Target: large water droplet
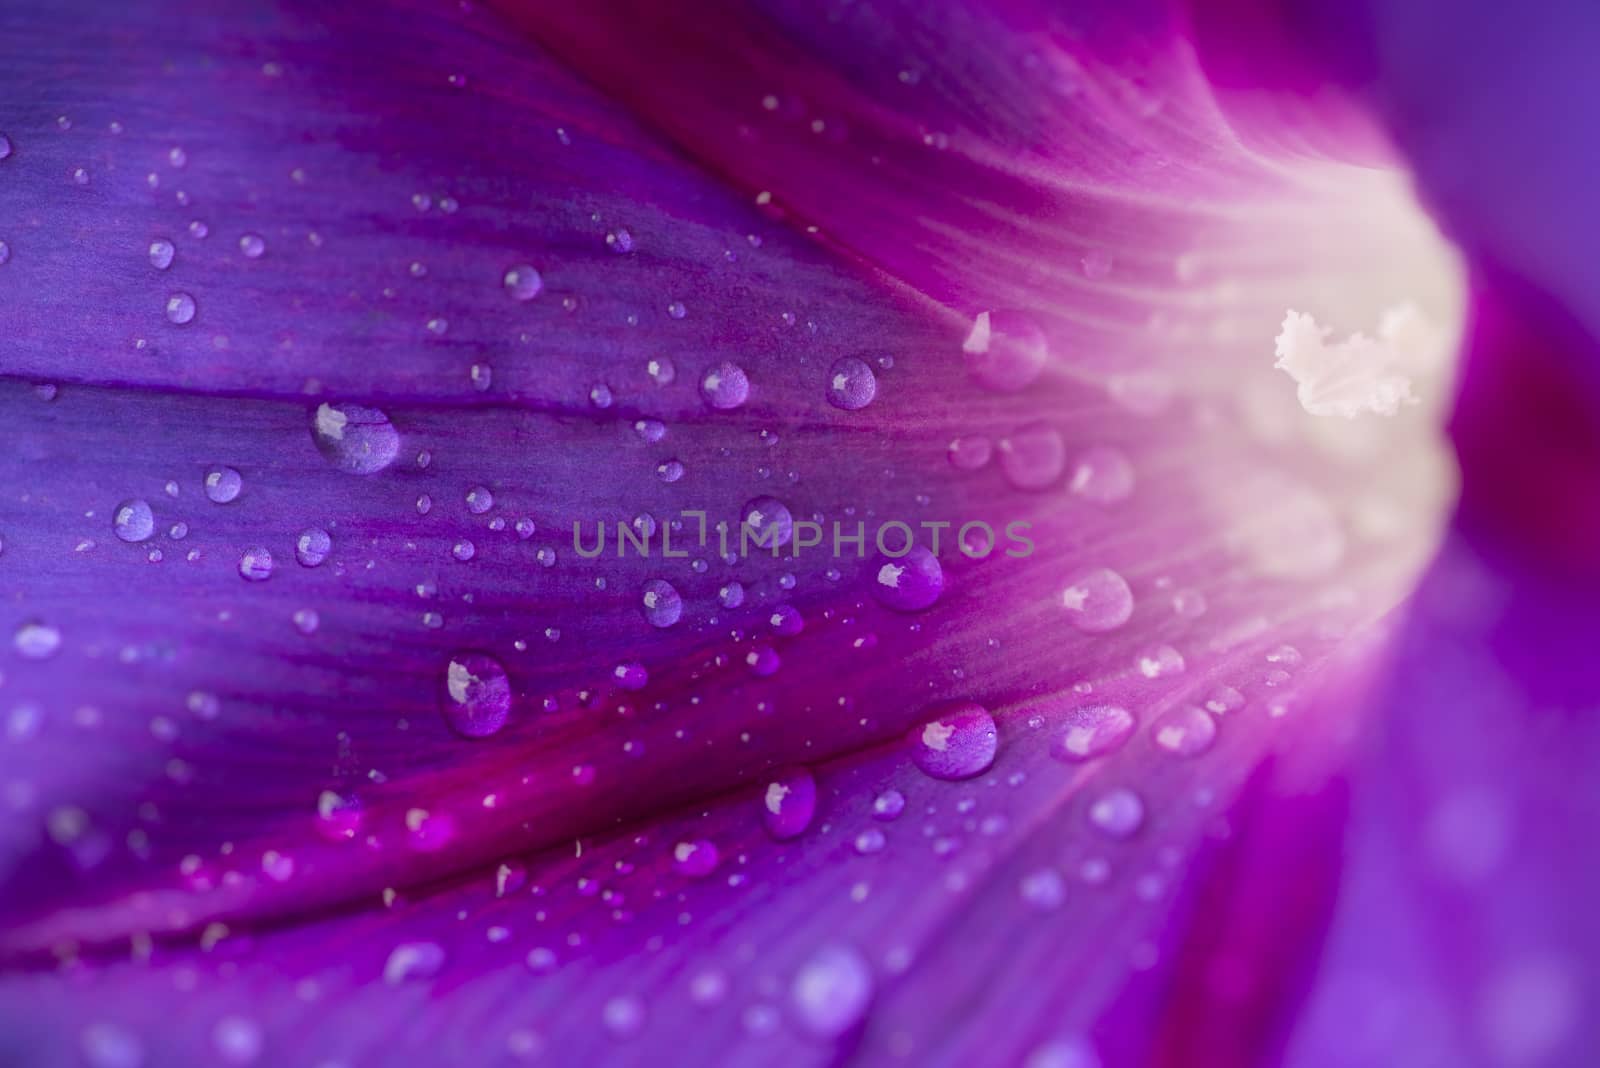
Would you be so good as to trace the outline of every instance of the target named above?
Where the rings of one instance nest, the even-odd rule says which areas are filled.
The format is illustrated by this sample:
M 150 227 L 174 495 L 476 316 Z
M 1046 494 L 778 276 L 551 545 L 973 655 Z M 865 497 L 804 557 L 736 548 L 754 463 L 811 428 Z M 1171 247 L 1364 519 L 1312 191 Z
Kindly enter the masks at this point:
M 816 784 L 811 772 L 804 768 L 790 768 L 775 772 L 768 778 L 762 794 L 762 820 L 769 834 L 775 839 L 782 840 L 797 837 L 808 828 L 814 816 L 816 805 Z
M 683 604 L 680 594 L 670 583 L 660 579 L 655 579 L 645 582 L 642 600 L 643 611 L 646 619 L 652 626 L 662 628 L 669 627 L 677 623 L 682 613 Z
M 347 473 L 364 475 L 376 473 L 389 466 L 398 455 L 400 444 L 399 435 L 386 414 L 377 409 L 352 404 L 336 405 L 324 403 L 317 408 L 312 421 L 312 434 L 318 450 L 338 469 Z
M 1107 568 L 1099 568 L 1080 573 L 1061 593 L 1061 602 L 1075 626 L 1084 631 L 1094 633 L 1110 631 L 1122 626 L 1130 618 L 1133 608 L 1133 597 L 1128 584 L 1118 572 Z
M 866 362 L 855 356 L 846 356 L 835 361 L 828 373 L 826 395 L 830 405 L 845 411 L 855 411 L 866 407 L 875 397 L 877 385 L 875 374 Z
M 859 952 L 849 946 L 829 945 L 819 949 L 800 967 L 791 985 L 790 1002 L 796 1020 L 805 1031 L 819 1038 L 836 1039 L 856 1027 L 864 1017 L 874 993 L 874 980 L 870 967 Z
M 936 779 L 951 780 L 963 779 L 982 773 L 993 763 L 998 745 L 998 731 L 992 716 L 983 706 L 973 702 L 964 702 L 942 709 L 909 732 L 908 737 L 913 760 L 922 771 Z
M 453 656 L 446 668 L 442 704 L 442 710 L 447 723 L 457 732 L 468 737 L 486 737 L 499 731 L 508 719 L 512 703 L 510 681 L 501 663 L 485 653 L 464 652 Z
M 919 611 L 932 605 L 939 597 L 944 587 L 943 570 L 937 558 L 926 546 L 916 545 L 904 556 L 897 559 L 880 554 L 872 566 L 872 590 L 877 600 L 883 605 L 896 611 L 909 612 Z
M 1065 718 L 1065 729 L 1054 752 L 1058 758 L 1073 762 L 1086 761 L 1112 752 L 1124 744 L 1135 728 L 1135 718 L 1126 708 L 1112 704 L 1084 706 L 1071 710 Z
M 136 543 L 144 541 L 153 535 L 154 527 L 154 518 L 150 505 L 144 499 L 130 499 L 119 504 L 114 515 L 113 528 L 117 537 L 125 542 Z
M 165 270 L 169 268 L 174 260 L 176 250 L 174 244 L 168 239 L 156 239 L 148 246 L 148 258 L 152 266 L 159 270 Z
M 13 645 L 17 652 L 26 659 L 41 660 L 51 657 L 59 650 L 62 640 L 60 630 L 52 625 L 35 620 L 21 623 L 13 634 Z
M 710 407 L 720 410 L 734 409 L 744 404 L 749 394 L 749 381 L 743 369 L 730 362 L 722 362 L 707 369 L 702 376 L 700 383 L 701 396 Z
M 1048 346 L 1042 331 L 1026 313 L 1008 310 L 979 313 L 962 346 L 968 370 L 981 385 L 995 391 L 1010 392 L 1022 389 L 1038 378 L 1048 358 Z

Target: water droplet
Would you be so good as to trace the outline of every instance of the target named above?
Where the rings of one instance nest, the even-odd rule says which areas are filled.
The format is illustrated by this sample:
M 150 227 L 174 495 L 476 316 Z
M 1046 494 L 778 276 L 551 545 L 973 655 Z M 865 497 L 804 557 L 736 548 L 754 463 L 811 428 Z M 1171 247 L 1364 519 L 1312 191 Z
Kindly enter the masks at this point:
M 828 372 L 826 396 L 830 404 L 839 409 L 847 411 L 855 411 L 866 407 L 875 397 L 877 385 L 875 374 L 867 363 L 857 357 L 847 356 L 836 360 Z
M 274 562 L 271 552 L 266 547 L 256 546 L 246 549 L 241 555 L 238 566 L 238 571 L 242 578 L 254 582 L 266 581 L 273 574 Z
M 642 601 L 645 618 L 651 625 L 660 628 L 669 627 L 677 623 L 681 616 L 683 606 L 681 597 L 676 589 L 665 580 L 653 579 L 645 583 Z
M 184 325 L 189 323 L 195 318 L 197 307 L 195 300 L 191 294 L 179 291 L 170 295 L 165 306 L 165 314 L 169 321 L 177 325 Z
M 1094 503 L 1107 504 L 1119 502 L 1131 495 L 1135 482 L 1134 470 L 1131 463 L 1121 451 L 1110 447 L 1094 447 L 1081 454 L 1075 462 L 1069 484 L 1070 492 Z
M 743 369 L 730 362 L 722 362 L 707 369 L 701 377 L 700 390 L 702 397 L 712 409 L 727 410 L 738 408 L 746 402 L 749 394 L 749 381 Z
M 673 301 L 667 307 L 668 314 L 672 319 L 679 320 L 685 318 L 687 311 L 686 307 L 681 301 Z
M 662 481 L 669 483 L 674 483 L 680 480 L 685 472 L 684 464 L 675 459 L 669 459 L 658 465 L 657 472 Z
M 886 607 L 900 612 L 913 612 L 925 609 L 937 601 L 945 586 L 942 568 L 936 556 L 926 546 L 916 545 L 903 557 L 896 559 L 880 554 L 872 566 L 873 592 L 877 600 Z
M 994 450 L 991 441 L 984 435 L 958 437 L 949 446 L 948 454 L 951 464 L 961 470 L 970 471 L 980 469 L 988 463 Z
M 320 566 L 331 553 L 332 544 L 331 537 L 325 530 L 318 528 L 308 528 L 300 533 L 296 542 L 296 558 L 301 565 L 310 568 Z
M 243 479 L 237 469 L 227 466 L 220 466 L 209 469 L 204 480 L 204 491 L 208 499 L 217 504 L 230 503 L 238 497 L 242 489 Z
M 619 1038 L 626 1038 L 635 1035 L 643 1028 L 645 1016 L 643 1004 L 635 997 L 628 995 L 621 995 L 608 1000 L 602 1010 L 602 1022 L 608 1032 Z
M 1110 753 L 1123 745 L 1136 727 L 1135 717 L 1120 705 L 1105 704 L 1074 708 L 1065 716 L 1065 729 L 1053 754 L 1061 759 L 1074 762 L 1086 761 Z
M 809 827 L 815 814 L 817 795 L 815 779 L 807 768 L 789 768 L 772 773 L 767 780 L 762 796 L 762 819 L 768 833 L 775 839 L 784 840 L 799 836 Z
M 922 771 L 936 779 L 955 780 L 972 777 L 987 770 L 995 758 L 998 742 L 998 732 L 993 718 L 983 706 L 973 702 L 965 702 L 944 708 L 909 732 L 908 737 L 913 760 Z
M 1028 491 L 1046 489 L 1060 478 L 1065 468 L 1065 446 L 1059 433 L 1052 426 L 1034 425 L 1017 431 L 1001 441 L 999 445 L 1001 469 L 1006 479 L 1015 488 Z
M 1023 902 L 1033 908 L 1042 911 L 1050 911 L 1060 907 L 1065 899 L 1065 882 L 1059 872 L 1050 868 L 1043 868 L 1032 872 L 1024 876 L 1019 885 L 1019 894 Z
M 307 608 L 302 608 L 295 611 L 291 617 L 291 621 L 298 631 L 305 635 L 310 635 L 316 632 L 320 625 L 320 615 L 315 609 Z
M 239 238 L 239 246 L 241 253 L 248 259 L 258 259 L 265 253 L 265 240 L 261 235 L 253 233 L 246 233 Z
M 636 660 L 618 664 L 613 670 L 613 679 L 620 688 L 630 691 L 637 691 L 642 689 L 648 684 L 649 676 L 648 671 L 644 665 Z
M 408 980 L 433 978 L 442 968 L 445 961 L 445 952 L 441 946 L 433 942 L 413 942 L 399 944 L 392 950 L 386 961 L 383 972 L 384 982 L 389 985 L 398 985 Z
M 365 475 L 375 473 L 388 467 L 398 455 L 400 445 L 399 434 L 385 413 L 378 409 L 351 404 L 335 405 L 324 403 L 317 408 L 312 421 L 312 434 L 319 452 L 337 468 L 345 473 Z
M 888 788 L 877 795 L 874 799 L 872 806 L 872 814 L 874 819 L 887 822 L 897 819 L 905 809 L 906 803 L 905 797 L 898 789 Z
M 11 251 L 9 245 L 4 241 L 0 239 L 0 266 L 8 263 L 11 257 Z
M 1048 357 L 1048 345 L 1041 329 L 1025 313 L 1004 310 L 978 314 L 962 346 L 968 370 L 979 383 L 990 390 L 1008 392 L 1020 390 L 1039 378 Z
M 874 979 L 868 964 L 858 951 L 844 945 L 828 945 L 814 952 L 799 969 L 791 985 L 790 1002 L 796 1020 L 805 1031 L 819 1038 L 836 1040 L 854 1028 L 863 1020 L 874 993 Z
M 142 542 L 151 537 L 154 531 L 154 518 L 150 505 L 144 499 L 130 499 L 119 504 L 114 515 L 113 528 L 117 537 L 125 542 L 134 543 Z
M 857 835 L 853 843 L 855 851 L 861 855 L 872 855 L 880 852 L 886 847 L 886 838 L 883 832 L 876 828 L 868 828 Z
M 676 370 L 673 361 L 664 357 L 650 359 L 646 365 L 646 371 L 654 382 L 659 386 L 665 386 L 671 384 L 676 379 Z
M 469 737 L 486 737 L 499 731 L 505 724 L 510 714 L 512 702 L 510 682 L 504 668 L 498 660 L 484 653 L 465 652 L 454 655 L 446 668 L 442 709 L 447 723 L 460 734 Z
M 777 652 L 769 646 L 762 645 L 752 648 L 745 656 L 745 661 L 751 672 L 758 677 L 768 677 L 776 673 L 781 666 L 781 658 Z
M 51 625 L 34 620 L 22 622 L 13 635 L 13 645 L 17 652 L 26 659 L 41 660 L 51 657 L 58 651 L 62 640 L 59 629 Z
M 332 841 L 345 841 L 354 839 L 362 824 L 362 806 L 355 797 L 332 790 L 323 790 L 318 798 L 317 805 L 316 826 L 318 833 Z
M 260 1026 L 248 1018 L 237 1016 L 227 1016 L 218 1021 L 212 1031 L 213 1046 L 224 1062 L 233 1065 L 252 1065 L 261 1055 L 264 1039 Z
M 681 874 L 694 878 L 702 878 L 711 874 L 716 868 L 720 859 L 720 854 L 715 844 L 704 838 L 690 842 L 678 842 L 673 851 L 673 868 Z
M 486 487 L 478 486 L 469 490 L 465 498 L 468 511 L 475 515 L 480 515 L 485 513 L 493 507 L 494 499 L 492 492 Z
M 1119 573 L 1106 567 L 1083 572 L 1065 588 L 1061 595 L 1061 602 L 1075 626 L 1086 632 L 1097 633 L 1113 630 L 1123 625 L 1132 616 L 1133 598 L 1127 583 Z
M 114 1024 L 101 1022 L 89 1025 L 81 1032 L 79 1045 L 85 1060 L 91 1068 L 143 1068 L 145 1061 L 145 1051 L 138 1038 L 132 1033 Z
M 1185 672 L 1186 666 L 1184 658 L 1176 649 L 1166 644 L 1139 654 L 1135 665 L 1143 677 L 1151 679 L 1173 676 Z
M 762 496 L 747 502 L 742 509 L 742 524 L 750 529 L 749 539 L 758 549 L 768 551 L 785 546 L 793 539 L 793 518 L 788 508 L 774 497 Z
M 0 161 L 10 157 L 13 151 L 13 142 L 4 134 L 0 132 Z
M 1090 824 L 1108 836 L 1121 839 L 1131 837 L 1142 826 L 1145 812 L 1143 803 L 1137 794 L 1127 788 L 1117 787 L 1104 793 L 1092 803 L 1088 811 L 1088 817 Z
M 506 291 L 515 301 L 523 302 L 533 299 L 542 291 L 543 285 L 541 274 L 529 264 L 519 264 L 507 270 L 503 277 L 503 284 Z
M 1181 757 L 1192 757 L 1202 754 L 1211 748 L 1217 733 L 1216 722 L 1206 710 L 1194 705 L 1182 705 L 1165 712 L 1152 726 L 1151 735 L 1156 745 L 1168 752 Z

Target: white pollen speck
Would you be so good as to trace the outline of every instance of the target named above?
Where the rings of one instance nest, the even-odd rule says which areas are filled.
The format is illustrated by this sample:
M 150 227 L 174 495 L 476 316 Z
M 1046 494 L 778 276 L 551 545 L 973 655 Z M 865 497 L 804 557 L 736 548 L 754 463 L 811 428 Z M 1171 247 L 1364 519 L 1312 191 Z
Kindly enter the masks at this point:
M 1298 401 L 1312 415 L 1352 419 L 1369 414 L 1395 416 L 1401 407 L 1420 403 L 1412 388 L 1415 380 L 1428 377 L 1444 355 L 1443 333 L 1414 306 L 1407 303 L 1383 313 L 1376 339 L 1357 332 L 1342 341 L 1330 342 L 1331 328 L 1319 325 L 1312 315 L 1289 310 L 1275 339 L 1276 368 L 1286 372 L 1296 381 Z

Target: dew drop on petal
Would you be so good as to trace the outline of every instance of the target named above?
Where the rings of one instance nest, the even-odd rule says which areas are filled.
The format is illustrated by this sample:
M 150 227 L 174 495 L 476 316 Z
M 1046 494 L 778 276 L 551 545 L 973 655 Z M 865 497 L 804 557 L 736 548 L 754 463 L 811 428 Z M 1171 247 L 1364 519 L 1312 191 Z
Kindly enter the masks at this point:
M 906 806 L 906 800 L 904 796 L 898 789 L 888 788 L 879 793 L 874 799 L 872 806 L 872 815 L 874 819 L 887 822 L 897 819 L 902 813 Z
M 868 828 L 858 834 L 853 843 L 855 851 L 861 855 L 872 855 L 881 852 L 886 846 L 886 838 L 883 832 L 877 828 Z
M 1211 748 L 1217 733 L 1216 722 L 1204 708 L 1186 704 L 1171 709 L 1156 720 L 1151 729 L 1151 736 L 1158 747 L 1176 756 L 1185 757 L 1198 756 Z
M 514 301 L 523 302 L 531 300 L 541 292 L 543 287 L 542 275 L 529 264 L 519 264 L 508 269 L 503 276 L 503 284 L 507 293 Z
M 193 296 L 185 292 L 180 291 L 169 295 L 165 305 L 165 313 L 168 320 L 175 325 L 184 325 L 190 323 L 195 318 L 197 310 L 196 302 Z
M 642 606 L 646 620 L 653 626 L 660 628 L 671 627 L 681 618 L 683 606 L 681 596 L 675 588 L 665 580 L 654 579 L 646 582 L 643 589 Z
M 331 536 L 322 528 L 308 528 L 300 533 L 297 538 L 295 551 L 298 562 L 303 566 L 313 568 L 321 565 L 331 553 L 332 543 Z
M 793 519 L 790 511 L 783 503 L 770 496 L 762 496 L 747 502 L 742 509 L 741 518 L 742 524 L 750 530 L 745 536 L 752 547 L 752 551 L 768 551 L 785 546 L 793 539 Z M 746 545 L 745 541 L 741 539 L 740 546 Z
M 493 507 L 494 499 L 492 492 L 486 487 L 478 486 L 469 490 L 465 499 L 467 508 L 470 513 L 476 515 L 484 514 Z
M 102 1022 L 90 1024 L 81 1031 L 79 1045 L 85 1061 L 92 1068 L 142 1068 L 145 1064 L 145 1051 L 137 1036 L 117 1025 Z
M 936 556 L 926 547 L 919 544 L 912 547 L 909 553 L 897 559 L 880 554 L 871 566 L 872 590 L 877 600 L 886 607 L 901 612 L 913 612 L 925 609 L 937 601 L 944 588 L 943 570 Z
M 312 419 L 312 435 L 319 452 L 338 469 L 346 473 L 364 475 L 376 473 L 388 467 L 397 457 L 400 446 L 399 434 L 385 413 L 378 409 L 350 404 L 336 405 L 324 403 L 317 408 Z
M 636 660 L 618 664 L 613 670 L 612 677 L 618 686 L 624 690 L 633 691 L 641 690 L 648 684 L 649 676 L 648 671 L 644 665 Z
M 815 779 L 810 771 L 804 768 L 787 768 L 774 772 L 768 778 L 762 792 L 762 820 L 767 831 L 774 839 L 785 840 L 799 836 L 809 827 L 815 814 L 817 795 Z
M 445 952 L 439 944 L 432 942 L 410 942 L 396 945 L 387 958 L 383 972 L 384 982 L 389 985 L 398 985 L 408 980 L 431 978 L 441 970 L 445 961 Z
M 702 878 L 711 874 L 716 868 L 720 860 L 720 854 L 715 844 L 703 838 L 693 841 L 678 842 L 673 849 L 673 867 L 678 873 L 694 878 Z
M 1128 710 L 1119 705 L 1105 704 L 1081 707 L 1071 710 L 1065 718 L 1065 728 L 1053 753 L 1057 758 L 1072 762 L 1087 761 L 1114 751 L 1124 744 L 1135 728 L 1135 719 Z
M 706 369 L 700 380 L 700 393 L 706 404 L 716 410 L 728 410 L 737 408 L 745 403 L 749 395 L 749 382 L 744 370 L 731 362 L 722 362 Z
M 663 357 L 658 357 L 647 361 L 646 370 L 653 381 L 659 386 L 667 386 L 676 380 L 676 367 L 671 359 Z
M 1096 633 L 1114 630 L 1128 621 L 1133 611 L 1133 597 L 1128 584 L 1118 572 L 1108 568 L 1098 568 L 1081 573 L 1062 590 L 1061 603 L 1074 625 L 1085 632 Z
M 482 653 L 464 652 L 453 655 L 445 670 L 441 709 L 448 725 L 458 733 L 467 737 L 486 737 L 499 731 L 507 722 L 512 704 L 510 681 L 502 664 L 493 657 Z
M 1083 452 L 1075 461 L 1068 487 L 1074 495 L 1099 504 L 1120 503 L 1132 494 L 1135 482 L 1133 465 L 1120 450 L 1107 447 L 1096 447 Z
M 1060 907 L 1065 898 L 1065 882 L 1060 873 L 1051 868 L 1044 868 L 1029 873 L 1022 878 L 1019 885 L 1019 896 L 1025 904 L 1039 911 L 1050 911 Z
M 255 1063 L 260 1057 L 264 1043 L 264 1037 L 260 1026 L 252 1020 L 239 1016 L 227 1016 L 217 1021 L 212 1031 L 213 1047 L 223 1062 L 230 1065 L 249 1065 Z
M 828 402 L 836 408 L 847 411 L 856 411 L 866 407 L 875 398 L 877 386 L 875 374 L 866 362 L 856 356 L 846 356 L 835 361 L 828 372 L 826 394 Z
M 35 620 L 20 623 L 13 636 L 13 646 L 22 657 L 33 660 L 42 660 L 51 657 L 59 650 L 62 640 L 60 630 L 52 625 Z
M 150 505 L 144 499 L 132 499 L 123 502 L 117 506 L 113 521 L 113 529 L 117 537 L 124 542 L 135 543 L 142 542 L 151 537 L 154 531 L 154 518 Z
M 934 778 L 944 780 L 966 779 L 986 771 L 993 764 L 998 744 L 998 731 L 992 716 L 983 706 L 973 702 L 964 702 L 943 708 L 907 733 L 913 760 L 922 771 Z
M 1119 787 L 1106 791 L 1094 800 L 1088 809 L 1088 818 L 1091 825 L 1109 837 L 1121 839 L 1130 837 L 1137 832 L 1143 823 L 1145 811 L 1143 802 L 1137 794 L 1126 788 Z
M 331 789 L 320 792 L 316 807 L 316 830 L 322 836 L 332 841 L 345 841 L 354 839 L 362 825 L 362 805 L 353 795 L 344 794 Z
M 165 239 L 156 239 L 149 244 L 148 251 L 149 263 L 158 270 L 167 270 L 171 265 L 175 257 L 176 250 L 172 241 Z
M 795 1020 L 808 1033 L 820 1039 L 836 1039 L 853 1029 L 863 1020 L 874 993 L 874 979 L 869 965 L 857 950 L 843 945 L 826 945 L 814 952 L 797 971 L 790 988 L 790 1003 Z
M 1043 332 L 1029 316 L 1018 311 L 1003 310 L 978 314 L 961 347 L 969 373 L 985 388 L 1000 392 L 1013 392 L 1024 388 L 1038 378 L 1046 363 L 1049 351 Z
M 1015 488 L 1028 491 L 1046 489 L 1060 478 L 1066 467 L 1065 446 L 1059 432 L 1050 426 L 1034 425 L 1019 430 L 1001 441 L 999 445 L 1001 469 L 1007 481 Z
M 271 551 L 264 547 L 256 546 L 247 549 L 241 554 L 238 565 L 238 571 L 241 577 L 252 582 L 263 582 L 272 576 L 274 563 Z
M 242 490 L 243 482 L 242 477 L 236 469 L 228 466 L 218 466 L 208 470 L 204 479 L 204 492 L 209 500 L 217 504 L 230 503 L 237 498 Z
M 637 1034 L 643 1028 L 645 1016 L 643 1004 L 638 998 L 630 995 L 619 995 L 608 1000 L 602 1008 L 602 1022 L 606 1030 L 616 1038 L 627 1038 Z
M 249 259 L 258 259 L 264 254 L 266 246 L 264 238 L 260 235 L 255 233 L 246 233 L 239 238 L 239 247 L 242 254 Z
M 950 443 L 948 454 L 951 464 L 959 470 L 970 471 L 980 469 L 990 461 L 994 449 L 990 439 L 982 435 L 961 436 Z

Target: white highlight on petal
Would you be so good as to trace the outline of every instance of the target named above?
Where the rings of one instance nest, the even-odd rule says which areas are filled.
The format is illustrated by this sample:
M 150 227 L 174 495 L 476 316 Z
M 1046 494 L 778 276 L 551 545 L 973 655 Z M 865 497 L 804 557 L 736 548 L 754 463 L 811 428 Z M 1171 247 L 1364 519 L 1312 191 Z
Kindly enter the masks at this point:
M 1298 402 L 1312 415 L 1353 419 L 1370 414 L 1393 417 L 1402 407 L 1420 403 L 1413 384 L 1431 377 L 1445 354 L 1444 332 L 1411 303 L 1388 309 L 1381 318 L 1376 339 L 1358 332 L 1341 341 L 1330 341 L 1332 329 L 1318 324 L 1312 315 L 1289 309 L 1275 340 L 1275 367 L 1286 372 L 1296 381 Z

